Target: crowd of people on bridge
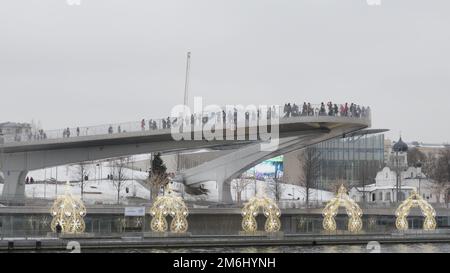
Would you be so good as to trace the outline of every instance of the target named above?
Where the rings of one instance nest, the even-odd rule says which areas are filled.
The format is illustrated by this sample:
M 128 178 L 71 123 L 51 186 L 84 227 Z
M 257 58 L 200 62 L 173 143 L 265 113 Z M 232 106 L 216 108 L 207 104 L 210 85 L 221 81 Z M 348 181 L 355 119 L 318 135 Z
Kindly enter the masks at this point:
M 38 129 L 40 130 L 37 130 L 34 134 L 30 132 L 28 136 L 28 139 L 31 140 L 40 140 L 47 139 L 47 135 L 44 131 L 43 129 Z
M 71 136 L 71 130 L 68 126 L 67 128 L 63 130 L 62 134 L 63 138 L 70 138 Z M 81 129 L 80 127 L 76 127 L 74 130 L 77 137 L 82 135 Z M 88 127 L 86 127 L 84 128 L 85 132 L 84 135 L 88 135 Z
M 140 128 L 142 131 L 164 129 L 169 129 L 175 126 L 192 126 L 206 123 L 211 120 L 216 124 L 220 124 L 224 127 L 236 128 L 239 121 L 245 120 L 246 121 L 260 119 L 261 111 L 258 107 L 251 111 L 247 110 L 244 112 L 235 108 L 231 109 L 221 109 L 221 111 L 214 111 L 206 113 L 193 113 L 189 116 L 184 116 L 180 113 L 179 117 L 169 117 L 157 120 L 153 119 L 146 120 L 143 118 L 140 122 Z M 370 113 L 370 108 L 351 103 L 339 104 L 339 105 L 329 101 L 326 105 L 323 101 L 320 105 L 313 105 L 304 101 L 302 107 L 295 103 L 286 103 L 282 109 L 274 105 L 266 107 L 266 111 L 265 116 L 268 120 L 274 118 L 284 118 L 306 116 L 325 116 L 363 118 L 368 117 Z M 136 124 L 127 124 L 117 125 L 115 133 L 112 124 L 107 127 L 107 134 L 122 133 L 126 133 L 121 126 L 126 126 L 132 131 L 138 130 Z M 42 129 L 34 133 L 27 136 L 28 140 L 36 140 L 47 139 L 47 135 Z M 74 129 L 74 136 L 89 135 L 89 127 L 84 127 L 82 134 L 79 126 Z M 69 138 L 73 136 L 70 127 L 63 129 L 62 138 Z M 95 134 L 101 134 L 102 129 L 104 133 L 105 127 L 91 127 Z M 23 137 L 19 138 L 14 141 L 24 141 Z
M 346 117 L 363 118 L 368 116 L 370 112 L 370 107 L 366 107 L 354 104 L 354 103 L 349 104 L 347 103 L 338 105 L 333 103 L 331 101 L 326 104 L 323 102 L 318 106 L 313 106 L 309 103 L 304 102 L 301 108 L 296 104 L 294 102 L 293 104 L 289 103 L 285 104 L 283 109 L 284 117 L 312 116 L 335 116 Z

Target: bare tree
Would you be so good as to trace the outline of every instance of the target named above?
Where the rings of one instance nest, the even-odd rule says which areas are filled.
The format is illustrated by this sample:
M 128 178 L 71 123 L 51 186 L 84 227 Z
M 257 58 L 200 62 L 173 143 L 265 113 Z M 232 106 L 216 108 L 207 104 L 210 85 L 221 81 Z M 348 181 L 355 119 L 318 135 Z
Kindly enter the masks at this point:
M 421 151 L 415 147 L 412 148 L 407 151 L 407 158 L 409 167 L 410 166 L 414 166 L 419 162 L 424 162 L 427 160 L 427 156 Z
M 300 163 L 301 174 L 299 178 L 299 185 L 305 187 L 305 201 L 307 206 L 309 205 L 310 197 L 310 189 L 316 187 L 320 174 L 321 153 L 318 148 L 312 146 L 305 149 L 298 155 L 299 165 Z
M 121 203 L 120 202 L 120 193 L 125 185 L 126 187 L 126 182 L 128 178 L 126 174 L 126 170 L 128 165 L 130 161 L 130 157 L 123 157 L 116 159 L 111 162 L 112 176 L 112 180 L 114 188 L 117 190 L 117 204 Z
M 241 203 L 242 199 L 242 193 L 249 185 L 254 183 L 254 180 L 242 177 L 240 177 L 236 179 L 231 183 L 232 188 L 235 190 L 236 194 L 236 201 L 239 205 Z
M 450 181 L 450 147 L 446 147 L 445 149 L 440 152 L 440 157 L 445 170 L 445 173 L 447 181 Z
M 284 191 L 283 187 L 279 184 L 281 183 L 279 180 L 275 179 L 267 179 L 263 185 L 263 187 L 258 187 L 258 189 L 256 189 L 256 194 L 257 194 L 262 190 L 266 191 L 265 193 L 269 194 L 274 197 L 276 201 L 279 201 Z M 254 179 L 253 182 L 254 183 L 255 183 Z
M 438 156 L 430 156 L 426 162 L 424 171 L 433 181 L 433 188 L 435 193 L 437 197 L 439 203 L 441 199 L 441 195 L 445 195 L 445 201 L 448 202 L 447 197 L 447 193 L 450 188 L 450 149 L 446 148 L 446 149 L 440 152 Z
M 359 183 L 352 183 L 351 185 L 347 185 L 349 189 L 353 187 L 362 187 L 363 196 L 363 203 L 367 201 L 365 192 L 367 184 L 372 184 L 375 177 L 378 172 L 381 168 L 381 164 L 377 162 L 366 160 L 360 160 L 358 166 L 358 177 Z M 339 185 L 341 185 L 344 180 L 340 180 L 338 184 Z
M 90 172 L 91 168 L 91 164 L 84 162 L 83 162 L 73 165 L 75 169 L 74 174 L 74 179 L 78 182 L 80 182 L 81 192 L 81 199 L 83 199 L 84 191 L 85 184 L 88 179 Z

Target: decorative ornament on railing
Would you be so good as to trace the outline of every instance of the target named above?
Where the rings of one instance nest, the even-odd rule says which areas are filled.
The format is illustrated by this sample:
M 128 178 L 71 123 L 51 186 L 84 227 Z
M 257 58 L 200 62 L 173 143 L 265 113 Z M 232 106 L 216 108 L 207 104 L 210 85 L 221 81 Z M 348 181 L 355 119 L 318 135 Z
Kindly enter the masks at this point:
M 151 226 L 152 231 L 157 232 L 166 232 L 168 229 L 168 223 L 166 219 L 167 216 L 171 216 L 172 220 L 170 226 L 170 231 L 177 233 L 183 233 L 187 231 L 188 227 L 188 223 L 187 219 L 188 213 L 188 209 L 185 203 L 181 197 L 174 195 L 170 187 L 170 183 L 167 184 L 164 195 L 157 197 L 150 210 L 150 214 L 152 215 Z
M 69 182 L 67 182 L 64 195 L 59 195 L 52 205 L 50 212 L 53 218 L 51 222 L 51 229 L 53 232 L 57 232 L 57 227 L 59 224 L 62 233 L 67 233 L 72 234 L 77 233 L 81 233 L 85 231 L 85 223 L 83 218 L 86 214 L 86 208 L 82 200 L 72 195 Z
M 246 203 L 244 205 L 242 212 L 243 219 L 242 220 L 242 227 L 245 232 L 256 232 L 258 227 L 257 226 L 256 216 L 258 215 L 260 209 L 262 208 L 264 216 L 266 217 L 265 228 L 265 232 L 278 232 L 281 227 L 281 223 L 279 218 L 281 214 L 280 210 L 274 200 L 268 197 L 264 194 L 261 196 L 257 196 L 253 197 Z
M 362 211 L 356 202 L 348 196 L 346 188 L 342 185 L 341 185 L 335 198 L 331 199 L 323 210 L 323 217 L 324 215 L 323 225 L 324 229 L 328 231 L 335 231 L 336 227 L 335 216 L 337 215 L 338 211 L 341 206 L 345 207 L 348 217 L 349 215 L 348 228 L 349 232 L 359 232 L 362 228 L 362 221 L 361 219 L 362 215 Z
M 413 207 L 418 207 L 421 209 L 422 213 L 425 217 L 423 225 L 423 230 L 433 230 L 436 228 L 435 211 L 433 207 L 419 195 L 415 189 L 414 189 L 409 197 L 400 204 L 396 211 L 396 225 L 397 229 L 403 231 L 408 229 L 408 222 L 406 218 Z

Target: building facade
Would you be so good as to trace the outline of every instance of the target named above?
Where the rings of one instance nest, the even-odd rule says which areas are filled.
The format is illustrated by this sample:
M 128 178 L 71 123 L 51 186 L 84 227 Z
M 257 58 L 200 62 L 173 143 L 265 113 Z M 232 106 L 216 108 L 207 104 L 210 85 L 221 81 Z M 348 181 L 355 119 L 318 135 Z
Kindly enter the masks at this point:
M 354 136 L 329 140 L 312 146 L 316 149 L 320 159 L 318 180 L 316 184 L 317 189 L 332 190 L 340 182 L 344 180 L 346 184 L 353 185 L 366 185 L 374 183 L 373 179 L 378 171 L 384 167 L 385 163 L 385 147 L 384 134 L 362 134 Z M 301 151 L 295 151 L 284 155 L 284 182 L 295 184 L 299 180 L 302 175 Z
M 20 140 L 22 137 L 31 135 L 32 129 L 32 128 L 31 124 L 27 123 L 5 122 L 4 123 L 0 123 L 0 134 L 4 139 L 6 141 L 16 140 Z
M 380 204 L 397 202 L 397 173 L 388 167 L 384 167 L 381 171 L 377 173 L 374 184 L 371 184 L 364 187 L 352 187 L 348 195 L 357 202 L 364 202 Z M 427 201 L 431 203 L 440 203 L 445 201 L 445 195 L 437 193 L 437 190 L 434 185 L 422 172 L 421 168 L 410 167 L 400 173 L 400 177 L 399 200 L 403 200 L 411 195 L 412 191 L 415 190 Z

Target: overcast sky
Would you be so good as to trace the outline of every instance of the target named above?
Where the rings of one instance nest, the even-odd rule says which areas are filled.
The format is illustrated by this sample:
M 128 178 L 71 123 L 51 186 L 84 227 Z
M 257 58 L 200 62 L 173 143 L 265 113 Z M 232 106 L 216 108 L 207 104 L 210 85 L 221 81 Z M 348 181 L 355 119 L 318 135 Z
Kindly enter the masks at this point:
M 397 138 L 401 131 L 405 139 L 439 143 L 450 142 L 450 49 L 450 0 L 381 0 L 381 6 L 371 6 L 362 0 L 82 0 L 80 6 L 69 6 L 66 0 L 5 0 L 0 2 L 0 121 L 23 121 L 40 120 L 46 129 L 131 121 L 146 118 L 167 116 L 174 105 L 183 102 L 186 51 L 192 51 L 190 97 L 203 96 L 205 104 L 267 104 L 310 101 L 354 102 L 373 107 L 373 128 L 391 128 L 390 137 Z

